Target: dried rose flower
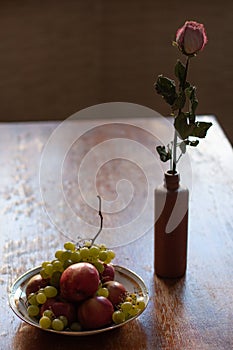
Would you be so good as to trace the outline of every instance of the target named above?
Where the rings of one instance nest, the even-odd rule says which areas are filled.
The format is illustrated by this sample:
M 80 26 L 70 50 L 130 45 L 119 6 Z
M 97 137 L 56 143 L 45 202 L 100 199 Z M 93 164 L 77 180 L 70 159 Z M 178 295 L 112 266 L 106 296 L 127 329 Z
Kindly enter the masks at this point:
M 199 139 L 204 138 L 212 124 L 207 122 L 200 122 L 196 120 L 196 109 L 198 105 L 198 102 L 196 94 L 196 87 L 187 81 L 187 74 L 190 60 L 200 51 L 204 48 L 207 42 L 207 38 L 204 25 L 193 21 L 186 21 L 184 25 L 176 31 L 176 39 L 174 43 L 183 54 L 187 56 L 185 64 L 178 60 L 175 66 L 175 75 L 178 80 L 178 87 L 175 81 L 163 75 L 159 75 L 155 84 L 155 89 L 157 93 L 161 95 L 164 99 L 171 107 L 172 114 L 174 117 L 174 126 L 175 130 L 174 135 L 174 140 L 167 145 L 163 145 L 156 147 L 158 153 L 159 153 L 161 161 L 165 162 L 170 160 L 170 169 L 174 173 L 176 173 L 176 165 L 180 158 L 186 151 L 186 147 L 189 146 L 196 147 L 199 143 Z M 177 155 L 177 151 L 179 151 L 179 156 Z M 187 107 L 187 111 L 183 109 Z
M 204 25 L 196 22 L 194 21 L 186 21 L 184 25 L 180 28 L 177 31 L 176 35 L 175 42 L 180 50 L 186 55 L 194 55 L 196 54 L 204 48 L 207 42 L 207 36 L 206 34 Z

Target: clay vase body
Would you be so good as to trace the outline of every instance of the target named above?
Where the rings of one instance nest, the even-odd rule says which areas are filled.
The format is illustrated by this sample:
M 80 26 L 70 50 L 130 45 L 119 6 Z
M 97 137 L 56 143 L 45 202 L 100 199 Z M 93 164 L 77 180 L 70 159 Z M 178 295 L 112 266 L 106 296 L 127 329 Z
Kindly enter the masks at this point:
M 183 276 L 186 272 L 187 260 L 188 219 L 188 212 L 189 192 L 187 188 L 183 188 L 180 184 L 179 174 L 168 171 L 165 175 L 164 184 L 155 189 L 155 215 L 154 238 L 154 271 L 159 277 L 166 278 L 178 278 Z

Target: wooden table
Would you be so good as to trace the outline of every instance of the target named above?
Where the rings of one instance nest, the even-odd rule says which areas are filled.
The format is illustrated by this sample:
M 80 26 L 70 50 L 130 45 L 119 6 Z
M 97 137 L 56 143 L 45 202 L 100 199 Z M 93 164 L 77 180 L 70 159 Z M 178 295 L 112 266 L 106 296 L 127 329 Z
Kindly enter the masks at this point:
M 59 143 L 52 147 L 53 152 L 49 152 L 50 143 L 45 147 L 47 141 L 52 142 L 54 138 L 53 132 L 59 124 L 54 122 L 18 123 L 5 123 L 0 125 L 0 165 L 1 170 L 0 223 L 0 297 L 0 350 L 71 349 L 130 349 L 134 350 L 155 349 L 229 350 L 233 348 L 233 183 L 233 151 L 216 119 L 207 115 L 204 120 L 214 122 L 206 139 L 202 140 L 198 148 L 190 150 L 191 168 L 187 159 L 181 173 L 182 179 L 192 187 L 190 203 L 188 265 L 186 276 L 178 280 L 163 280 L 156 277 L 153 271 L 153 196 L 150 188 L 161 181 L 163 174 L 154 150 L 160 128 L 157 119 L 126 119 L 122 121 L 106 120 L 81 120 L 74 122 L 72 130 L 76 129 L 81 138 L 71 145 L 68 153 L 64 156 L 62 147 L 65 143 L 65 136 L 60 135 Z M 149 290 L 150 299 L 147 308 L 139 318 L 118 329 L 89 337 L 73 337 L 51 334 L 28 325 L 17 318 L 8 305 L 8 291 L 15 278 L 45 260 L 52 258 L 55 250 L 60 248 L 67 239 L 60 231 L 68 229 L 66 207 L 71 204 L 73 213 L 80 218 L 75 222 L 71 222 L 72 229 L 69 235 L 74 235 L 73 226 L 77 223 L 77 234 L 90 230 L 92 236 L 97 230 L 99 220 L 97 207 L 96 192 L 104 198 L 104 231 L 100 241 L 107 239 L 107 243 L 113 245 L 116 253 L 115 263 L 122 265 L 133 270 L 143 278 Z M 56 160 L 63 158 L 62 185 L 70 203 L 59 202 L 57 196 L 59 176 Z M 134 217 L 143 212 L 144 201 L 151 196 L 145 218 L 135 227 L 133 232 L 124 231 L 124 225 L 132 222 Z M 115 184 L 122 178 L 130 180 L 131 176 L 134 189 L 125 181 Z M 54 168 L 54 177 L 46 178 L 46 172 Z M 55 206 L 46 196 L 50 189 Z M 116 144 L 104 143 L 115 138 L 119 139 Z M 124 194 L 132 196 L 131 202 L 127 203 Z M 48 216 L 44 209 L 43 200 L 47 201 Z M 125 236 L 120 235 L 117 226 L 121 226 Z M 121 210 L 129 204 L 133 211 Z M 78 169 L 82 164 L 81 177 L 77 177 Z M 110 153 L 104 159 L 103 150 Z M 130 155 L 124 155 L 122 150 L 127 150 Z M 185 176 L 185 164 L 189 175 Z M 111 214 L 110 204 L 115 206 Z M 78 181 L 82 182 L 81 190 L 78 185 Z M 114 234 L 109 239 L 109 232 Z M 42 153 L 44 158 L 40 164 Z M 101 154 L 101 164 L 98 162 Z M 118 231 L 119 241 L 116 235 Z

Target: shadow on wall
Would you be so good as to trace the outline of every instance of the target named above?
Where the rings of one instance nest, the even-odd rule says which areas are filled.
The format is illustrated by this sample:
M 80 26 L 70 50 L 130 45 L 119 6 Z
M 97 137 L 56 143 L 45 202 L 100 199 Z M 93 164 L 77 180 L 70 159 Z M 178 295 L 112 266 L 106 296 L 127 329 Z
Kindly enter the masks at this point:
M 209 1 L 199 0 L 191 3 L 183 0 L 178 2 L 170 1 L 159 3 L 153 0 L 117 1 L 69 0 L 29 1 L 0 2 L 0 121 L 63 119 L 81 109 L 98 103 L 115 101 L 132 102 L 150 107 L 164 115 L 168 115 L 170 111 L 167 105 L 155 92 L 153 86 L 158 74 L 164 74 L 174 79 L 173 69 L 177 58 L 182 59 L 182 55 L 171 44 L 177 29 L 187 20 L 195 20 L 205 24 L 209 40 L 207 47 L 192 61 L 188 79 L 196 84 L 199 101 L 197 114 L 215 114 L 231 141 L 233 143 L 233 119 L 231 115 L 231 103 L 233 87 L 232 64 L 232 46 L 227 42 L 233 35 L 232 21 L 233 17 L 233 1 L 213 2 L 209 7 Z

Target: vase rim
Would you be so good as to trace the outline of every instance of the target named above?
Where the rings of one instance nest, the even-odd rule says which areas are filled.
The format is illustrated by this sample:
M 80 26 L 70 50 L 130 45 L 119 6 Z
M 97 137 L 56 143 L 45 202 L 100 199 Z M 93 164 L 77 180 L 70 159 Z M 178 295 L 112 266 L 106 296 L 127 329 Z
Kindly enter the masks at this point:
M 177 171 L 173 172 L 172 170 L 169 170 L 165 172 L 165 175 L 170 177 L 174 176 L 177 177 L 178 176 L 179 178 L 179 173 Z

